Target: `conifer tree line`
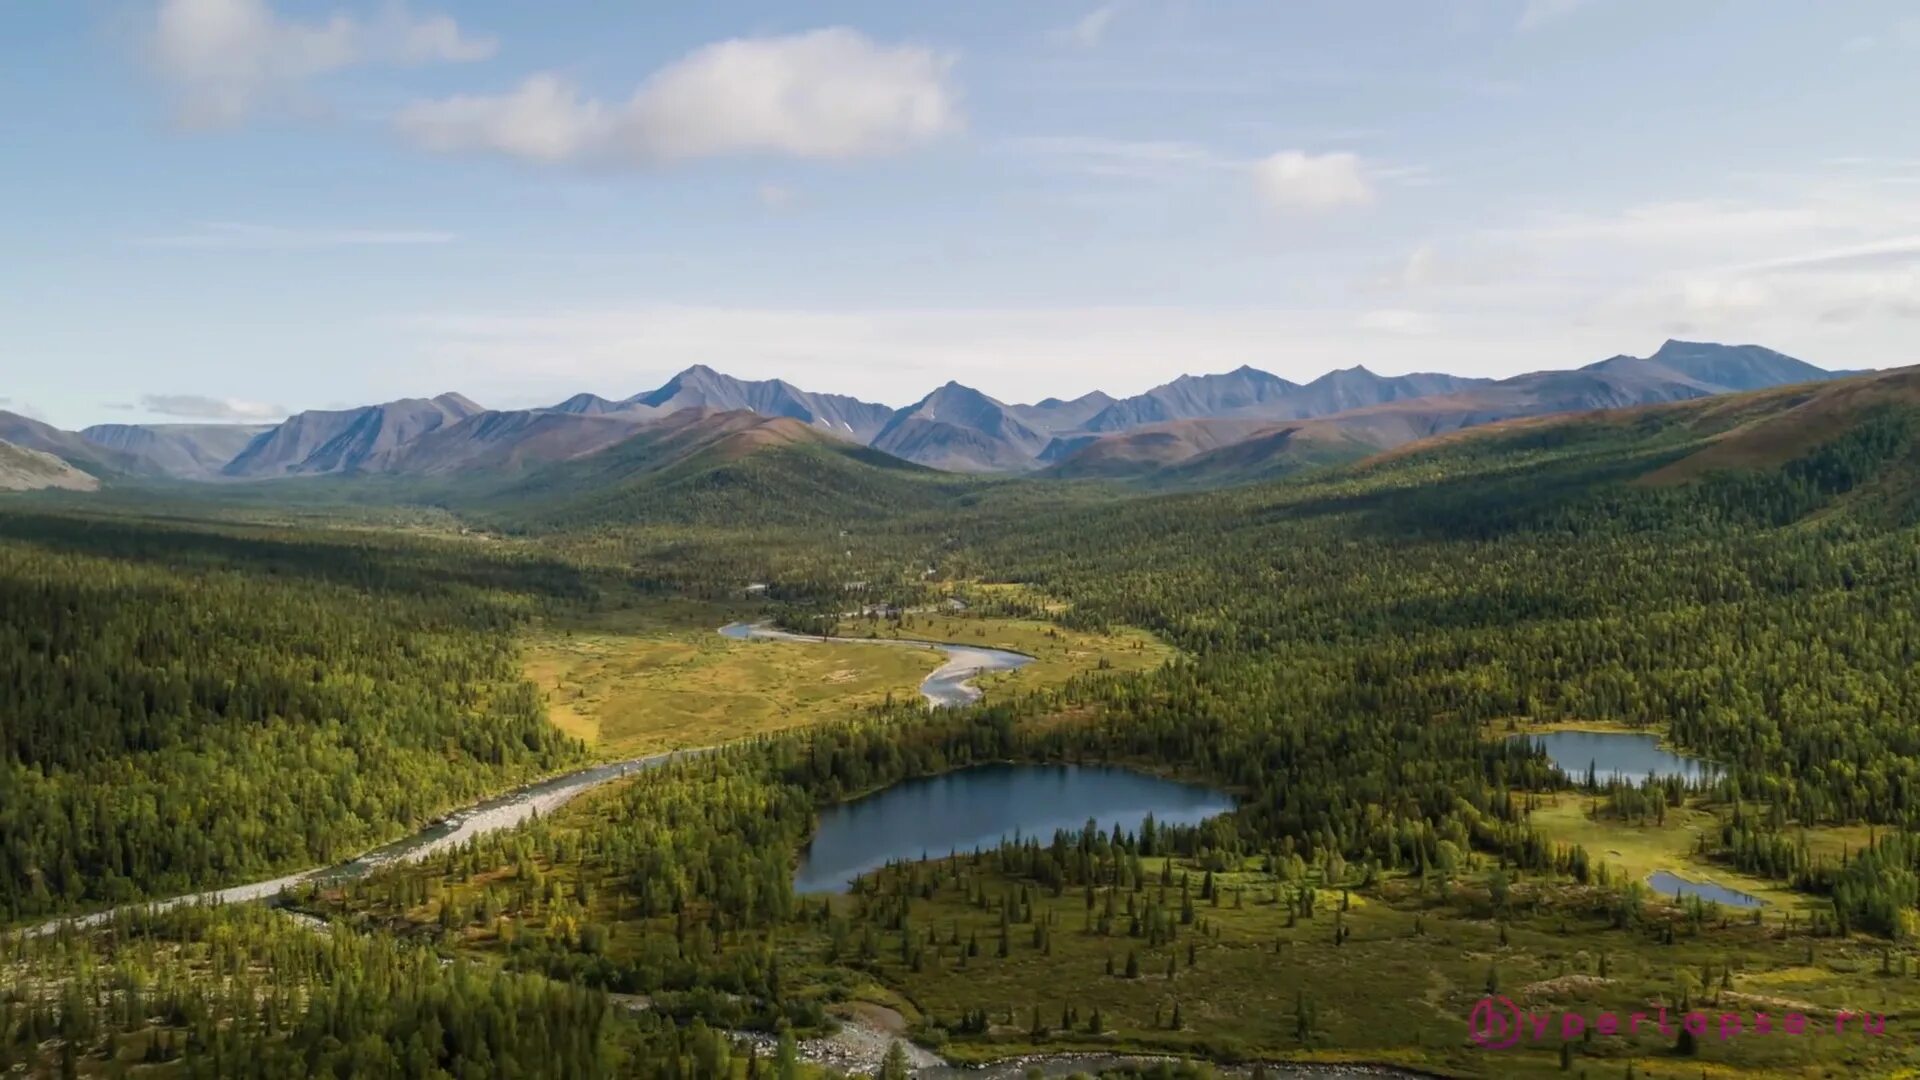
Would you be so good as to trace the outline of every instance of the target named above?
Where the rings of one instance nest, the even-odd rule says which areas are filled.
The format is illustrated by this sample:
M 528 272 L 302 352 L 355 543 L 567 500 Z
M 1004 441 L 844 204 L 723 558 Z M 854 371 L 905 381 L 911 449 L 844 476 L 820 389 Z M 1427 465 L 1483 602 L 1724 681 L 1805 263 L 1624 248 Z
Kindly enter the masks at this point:
M 822 999 L 782 959 L 786 933 L 819 934 L 831 964 L 964 964 L 1040 952 L 1066 931 L 1113 937 L 1116 978 L 1144 978 L 1176 965 L 1217 896 L 1206 872 L 1249 857 L 1289 882 L 1282 902 L 1311 912 L 1339 897 L 1306 885 L 1400 873 L 1445 879 L 1482 858 L 1525 872 L 1613 886 L 1586 850 L 1548 843 L 1527 824 L 1527 794 L 1578 786 L 1512 731 L 1519 720 L 1602 720 L 1659 733 L 1721 766 L 1708 791 L 1734 812 L 1710 854 L 1831 898 L 1838 932 L 1914 933 L 1920 860 L 1920 516 L 1904 478 L 1912 416 L 1890 411 L 1775 468 L 1642 484 L 1691 446 L 1670 430 L 1595 421 L 1468 441 L 1350 471 L 1231 491 L 1120 499 L 1090 487 L 1043 498 L 1019 483 L 979 488 L 963 507 L 914 498 L 849 528 L 780 513 L 761 531 L 723 483 L 701 480 L 680 494 L 744 516 L 725 530 L 705 510 L 626 524 L 605 516 L 493 552 L 375 534 L 6 511 L 0 521 L 0 918 L 11 921 L 333 861 L 468 799 L 580 758 L 518 675 L 512 635 L 529 610 L 669 593 L 717 598 L 766 580 L 773 607 L 795 619 L 836 617 L 853 579 L 874 581 L 874 598 L 927 603 L 952 578 L 1019 582 L 1066 602 L 1065 623 L 1145 626 L 1181 650 L 1180 659 L 1145 675 L 1092 674 L 1049 692 L 992 692 L 981 707 L 936 713 L 906 701 L 809 732 L 758 740 L 637 778 L 540 822 L 297 903 L 341 917 L 350 932 L 320 938 L 274 914 L 184 913 L 118 922 L 109 956 L 174 972 L 85 981 L 99 943 L 21 944 L 73 999 L 7 999 L 0 1047 L 51 1037 L 85 1049 L 114 1024 L 207 1075 L 246 1074 L 254 1061 L 336 1073 L 600 1075 L 616 1061 L 676 1077 L 718 1076 L 731 1058 L 718 1029 L 809 1030 L 823 1023 Z M 849 912 L 793 895 L 790 867 L 821 806 L 907 779 L 990 761 L 1133 761 L 1228 788 L 1241 809 L 1195 829 L 1069 830 L 930 866 L 898 865 L 866 881 Z M 1000 933 L 965 939 L 919 920 L 917 903 L 949 889 L 999 918 Z M 1606 814 L 1653 820 L 1695 792 L 1654 784 L 1602 786 Z M 1795 839 L 1801 825 L 1871 823 L 1874 842 L 1836 862 L 1813 859 Z M 480 934 L 502 945 L 502 972 L 439 964 L 433 951 Z M 1033 890 L 1088 898 L 1080 928 L 1032 920 Z M 158 1027 L 115 995 L 167 985 Z M 629 1025 L 608 1006 L 606 993 L 648 994 L 657 1007 Z M 1194 868 L 1157 879 L 1140 862 L 1166 853 Z M 524 1028 L 536 1058 L 496 1040 Z M 1632 920 L 1632 888 L 1619 889 L 1616 923 Z
M 343 859 L 459 804 L 579 758 L 582 748 L 546 723 L 543 705 L 519 673 L 510 633 L 520 606 L 570 590 L 566 575 L 401 544 L 116 520 L 0 514 L 0 923 L 248 879 Z M 500 590 L 511 581 L 526 600 Z

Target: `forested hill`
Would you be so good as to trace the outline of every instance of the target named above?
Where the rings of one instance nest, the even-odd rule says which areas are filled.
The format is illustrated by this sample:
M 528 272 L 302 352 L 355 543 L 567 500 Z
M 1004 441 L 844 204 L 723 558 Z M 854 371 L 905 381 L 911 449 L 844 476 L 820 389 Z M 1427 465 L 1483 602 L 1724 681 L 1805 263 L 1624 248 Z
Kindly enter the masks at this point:
M 1073 601 L 1069 619 L 1146 625 L 1197 657 L 1114 699 L 1116 730 L 1164 730 L 1170 756 L 1185 732 L 1235 731 L 1256 718 L 1292 731 L 1302 754 L 1324 738 L 1409 739 L 1434 724 L 1501 724 L 1511 719 L 1614 721 L 1670 734 L 1677 743 L 1733 765 L 1740 788 L 1805 821 L 1909 822 L 1920 809 L 1920 740 L 1907 720 L 1920 706 L 1920 516 L 1915 505 L 1920 372 L 1900 371 L 1827 386 L 1511 425 L 1421 445 L 1314 481 L 1076 508 L 1023 532 L 996 521 L 968 534 L 982 562 Z
M 24 509 L 0 514 L 0 831 L 0 922 L 246 880 L 344 858 L 448 809 L 569 761 L 580 749 L 547 724 L 540 702 L 519 676 L 508 633 L 520 609 L 541 597 L 579 592 L 573 574 L 545 563 L 361 533 L 332 536 L 44 515 Z
M 438 1029 L 423 1061 L 474 1053 L 514 1015 L 560 1069 L 590 1075 L 619 1015 L 644 1077 L 726 1076 L 680 1069 L 694 1025 L 814 1023 L 848 986 L 944 975 L 973 1019 L 930 1016 L 969 1053 L 1023 1046 L 978 1017 L 1010 995 L 1108 1001 L 1126 1045 L 1204 1054 L 1241 1034 L 1215 1013 L 1238 1002 L 1295 1000 L 1300 1036 L 1255 1035 L 1262 1053 L 1316 1052 L 1309 996 L 1329 998 L 1327 1049 L 1448 1068 L 1464 1011 L 1503 971 L 1542 987 L 1577 949 L 1620 964 L 1579 991 L 1626 1010 L 1665 992 L 1680 957 L 1707 959 L 1749 988 L 1776 972 L 1866 972 L 1867 954 L 1920 923 L 1920 737 L 1909 719 L 1920 710 L 1920 373 L 1896 372 L 1835 383 L 1486 428 L 1279 483 L 1151 498 L 1084 483 L 952 480 L 750 425 L 678 446 L 635 444 L 618 470 L 553 472 L 520 500 L 534 524 L 514 539 L 68 516 L 13 502 L 0 516 L 0 918 L 14 920 L 325 862 L 581 752 L 550 728 L 512 658 L 511 632 L 528 613 L 629 585 L 714 596 L 767 580 L 770 598 L 842 611 L 853 576 L 878 596 L 926 599 L 940 586 L 1076 624 L 1130 623 L 1163 635 L 1182 657 L 1141 675 L 1096 671 L 1049 691 L 995 693 L 982 707 L 933 715 L 905 702 L 663 770 L 528 826 L 322 898 L 369 934 L 301 939 L 359 971 L 408 975 L 400 991 L 327 992 L 259 1014 L 249 985 L 148 1026 L 154 1011 L 75 993 L 73 1014 L 166 1031 L 151 1060 L 166 1061 L 180 1031 L 232 1061 L 330 1061 L 350 1033 L 381 1049 Z M 795 898 L 789 868 L 823 801 L 977 761 L 1131 761 L 1234 790 L 1237 812 L 1166 836 L 1035 836 L 968 861 L 903 864 L 839 910 Z M 1808 917 L 1752 925 L 1650 901 L 1607 850 L 1540 823 L 1555 801 L 1584 829 L 1609 814 L 1702 813 L 1696 855 L 1819 898 Z M 1531 744 L 1500 738 L 1525 719 L 1644 727 L 1728 767 L 1709 793 L 1657 785 L 1562 797 L 1569 783 Z M 1229 970 L 1232 944 L 1174 914 L 1190 868 L 1209 915 L 1269 908 L 1255 963 Z M 188 911 L 152 922 L 224 973 L 232 942 L 287 939 Z M 1079 943 L 1180 980 L 1196 1040 L 1152 1014 L 1164 984 L 1107 969 Z M 545 979 L 477 983 L 428 954 L 386 950 L 411 937 Z M 0 1045 L 40 1048 L 57 1024 L 38 1006 L 0 1023 Z M 932 907 L 943 890 L 957 918 L 999 919 L 1000 943 L 982 951 Z M 1866 835 L 1878 846 L 1832 858 L 1799 843 L 1804 831 Z M 601 988 L 651 996 L 662 1010 L 642 1020 L 605 1011 Z M 276 976 L 315 985 L 307 952 L 275 946 Z M 1369 963 L 1377 981 L 1331 987 L 1304 980 Z M 1047 892 L 1073 912 L 1059 930 L 1027 912 Z M 1261 884 L 1222 906 L 1214 872 Z M 73 982 L 90 953 L 38 961 Z M 1382 997 L 1419 1026 L 1380 1031 Z M 1005 905 L 960 878 L 991 873 Z M 1141 860 L 1171 856 L 1161 867 L 1158 900 Z
M 524 531 L 569 531 L 638 524 L 711 525 L 829 523 L 865 519 L 946 505 L 954 494 L 978 486 L 976 481 L 942 473 L 821 434 L 790 418 L 763 418 L 749 412 L 704 413 L 688 411 L 672 417 L 598 454 L 546 467 L 507 487 L 457 494 L 451 504 L 481 520 Z

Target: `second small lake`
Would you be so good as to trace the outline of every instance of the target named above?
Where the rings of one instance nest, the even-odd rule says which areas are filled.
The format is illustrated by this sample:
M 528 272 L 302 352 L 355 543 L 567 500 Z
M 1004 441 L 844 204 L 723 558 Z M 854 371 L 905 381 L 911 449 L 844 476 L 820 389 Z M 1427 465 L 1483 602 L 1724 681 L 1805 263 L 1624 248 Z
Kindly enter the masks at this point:
M 1713 764 L 1705 760 L 1676 754 L 1661 747 L 1656 735 L 1630 732 L 1555 731 L 1543 734 L 1514 736 L 1531 739 L 1543 748 L 1555 764 L 1577 782 L 1582 781 L 1591 767 L 1600 783 L 1615 779 L 1638 783 L 1651 774 L 1659 778 L 1678 776 L 1692 782 L 1710 779 L 1716 773 Z
M 1106 831 L 1116 825 L 1133 832 L 1150 816 L 1159 824 L 1191 825 L 1235 808 L 1230 795 L 1209 787 L 1170 780 L 1119 767 L 1098 765 L 985 765 L 906 782 L 823 811 L 817 833 L 802 858 L 793 886 L 797 892 L 843 891 L 851 879 L 895 861 L 948 855 L 992 847 L 1015 835 L 1050 840 L 1057 829 L 1079 830 L 1090 818 Z
M 1709 882 L 1694 882 L 1664 870 L 1653 873 L 1647 880 L 1647 885 L 1658 893 L 1678 897 L 1697 896 L 1703 900 L 1716 902 L 1724 906 L 1739 908 L 1751 908 L 1763 906 L 1763 902 L 1752 895 Z

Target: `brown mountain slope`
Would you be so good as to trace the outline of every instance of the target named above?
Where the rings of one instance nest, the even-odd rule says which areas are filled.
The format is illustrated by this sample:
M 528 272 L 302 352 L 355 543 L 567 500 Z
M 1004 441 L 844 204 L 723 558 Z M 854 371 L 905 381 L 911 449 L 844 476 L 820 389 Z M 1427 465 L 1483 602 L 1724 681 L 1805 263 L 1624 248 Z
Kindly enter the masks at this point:
M 637 476 L 665 471 L 690 462 L 722 463 L 740 460 L 761 449 L 777 446 L 820 445 L 844 448 L 847 444 L 802 420 L 786 417 L 766 417 L 747 410 L 716 411 L 691 407 L 631 430 L 626 437 L 597 451 L 562 462 L 529 478 L 532 485 L 557 483 L 556 477 L 565 476 L 565 486 L 585 489 L 622 482 Z
M 1177 420 L 1151 424 L 1112 435 L 1087 439 L 1079 449 L 1068 453 L 1049 475 L 1073 478 L 1118 478 L 1142 475 L 1179 464 L 1201 454 L 1235 443 L 1274 426 L 1271 420 L 1239 418 Z
M 1842 380 L 1767 390 L 1714 401 L 1699 408 L 1690 425 L 1698 429 L 1722 428 L 1705 447 L 1642 478 L 1642 482 L 1655 485 L 1681 483 L 1715 470 L 1776 467 L 1842 435 L 1870 414 L 1887 408 L 1920 408 L 1920 368 L 1901 368 Z
M 48 452 L 18 446 L 0 440 L 0 491 L 15 491 L 49 489 L 88 491 L 97 490 L 99 480 Z
M 1164 471 L 1155 478 L 1161 483 L 1183 486 L 1220 486 L 1274 479 L 1312 468 L 1361 460 L 1380 449 L 1363 425 L 1349 425 L 1327 420 L 1307 420 L 1268 426 L 1247 438 L 1201 453 Z
M 768 418 L 746 411 L 682 410 L 601 452 L 535 470 L 511 485 L 478 495 L 473 506 L 519 528 L 548 529 L 619 523 L 696 521 L 735 525 L 744 520 L 843 521 L 852 516 L 931 503 L 961 481 L 831 435 L 808 421 L 785 417 Z
M 1889 409 L 1920 410 L 1920 366 L 1847 376 L 1839 379 L 1673 402 L 1513 418 L 1409 441 L 1369 457 L 1364 464 L 1371 466 L 1485 439 L 1497 439 L 1533 431 L 1615 428 L 1662 432 L 1696 444 L 1697 449 L 1638 478 L 1637 483 L 1660 485 L 1686 482 L 1719 470 L 1774 468 L 1846 433 L 1876 413 Z
M 1524 401 L 1495 402 L 1482 392 L 1398 401 L 1309 420 L 1281 421 L 1227 418 L 1193 420 L 1159 424 L 1095 439 L 1067 456 L 1050 474 L 1067 478 L 1138 478 L 1157 475 L 1162 482 L 1208 486 L 1244 482 L 1296 471 L 1301 467 L 1350 460 L 1440 434 L 1499 420 L 1525 405 Z
M 157 472 L 150 464 L 134 456 L 113 448 L 95 445 L 77 433 L 61 430 L 41 421 L 0 409 L 0 439 L 18 447 L 50 454 L 85 471 L 98 475 L 124 474 L 151 475 Z

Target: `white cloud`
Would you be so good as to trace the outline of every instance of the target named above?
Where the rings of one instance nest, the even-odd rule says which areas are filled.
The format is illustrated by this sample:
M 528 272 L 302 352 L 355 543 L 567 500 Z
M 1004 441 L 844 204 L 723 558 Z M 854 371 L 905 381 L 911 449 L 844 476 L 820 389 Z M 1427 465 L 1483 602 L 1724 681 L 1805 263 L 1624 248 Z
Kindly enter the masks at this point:
M 150 412 L 163 415 L 197 419 L 228 421 L 256 421 L 278 419 L 287 416 L 287 410 L 281 406 L 241 400 L 216 398 L 190 394 L 148 394 L 141 397 L 139 406 Z
M 247 250 L 302 250 L 349 247 L 435 245 L 453 242 L 459 238 L 453 233 L 429 230 L 295 228 L 227 222 L 197 223 L 192 231 L 139 238 L 137 242 L 143 246 L 204 249 Z
M 497 96 L 458 96 L 446 99 L 412 103 L 395 118 L 398 128 L 425 149 L 440 152 L 483 150 L 541 163 L 554 163 L 603 154 L 619 126 L 611 109 L 583 96 L 577 88 L 553 75 L 534 75 L 513 92 Z
M 1376 200 L 1376 185 L 1419 186 L 1430 183 L 1430 173 L 1422 166 L 1382 164 L 1345 151 L 1316 154 L 1300 151 L 1284 151 L 1259 159 L 1236 158 L 1201 144 L 1177 140 L 1125 139 L 1083 136 L 1028 136 L 1004 140 L 1001 147 L 1055 170 L 1099 179 L 1164 185 L 1222 180 L 1249 185 L 1257 200 L 1268 208 L 1291 213 L 1313 213 L 1367 205 Z
M 408 16 L 404 8 L 392 7 L 387 10 L 372 32 L 372 42 L 393 42 L 393 55 L 402 62 L 416 64 L 444 62 L 472 62 L 489 58 L 497 52 L 499 42 L 491 37 L 466 35 L 451 16 L 435 15 L 415 19 Z
M 340 11 L 311 22 L 280 16 L 263 0 L 161 0 L 153 28 L 150 51 L 157 71 L 175 88 L 181 120 L 196 127 L 236 124 L 258 110 L 286 104 L 306 81 L 321 75 L 361 64 L 416 64 L 478 60 L 492 55 L 498 45 L 493 39 L 466 35 L 451 18 L 442 15 L 416 18 L 401 4 L 392 4 L 370 22 Z
M 1061 33 L 1062 39 L 1071 44 L 1084 48 L 1091 48 L 1101 44 L 1119 10 L 1119 3 L 1109 3 L 1090 11 Z
M 851 28 L 831 28 L 783 37 L 730 40 L 702 47 L 648 77 L 625 104 L 603 103 L 555 75 L 535 75 L 504 96 L 464 96 L 412 103 L 395 118 L 398 129 L 421 146 L 437 152 L 490 152 L 542 163 L 574 162 L 653 164 L 712 157 L 757 154 L 834 159 L 891 153 L 929 141 L 963 125 L 956 94 L 949 80 L 952 57 L 919 46 L 877 44 Z
M 851 29 L 826 29 L 784 38 L 734 40 L 704 47 L 651 77 L 628 106 L 643 155 L 677 159 L 772 151 L 802 157 L 840 158 L 887 152 L 933 138 L 955 128 L 959 119 L 953 91 L 946 82 L 951 59 L 922 47 L 878 45 Z
M 1281 151 L 1259 161 L 1253 167 L 1257 190 L 1269 206 L 1288 212 L 1314 212 L 1367 205 L 1374 200 L 1374 191 L 1360 158 L 1352 153 L 1338 152 L 1316 155 L 1300 151 Z
M 782 185 L 771 183 L 763 183 L 757 190 L 757 197 L 763 207 L 770 210 L 784 210 L 793 206 L 797 197 L 792 189 Z

